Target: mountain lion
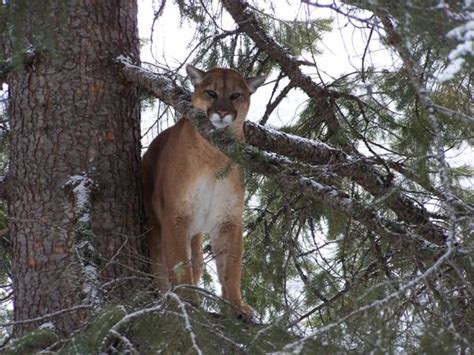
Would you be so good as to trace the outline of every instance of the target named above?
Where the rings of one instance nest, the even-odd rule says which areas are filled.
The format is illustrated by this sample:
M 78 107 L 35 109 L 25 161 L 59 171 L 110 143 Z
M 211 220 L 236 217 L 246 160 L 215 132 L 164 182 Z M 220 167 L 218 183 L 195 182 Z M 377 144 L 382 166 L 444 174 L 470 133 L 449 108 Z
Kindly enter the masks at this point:
M 243 303 L 240 289 L 242 265 L 242 217 L 244 205 L 244 184 L 240 169 L 229 157 L 213 146 L 195 130 L 189 120 L 183 118 L 154 139 L 143 158 L 143 177 L 145 208 L 147 219 L 147 239 L 152 265 L 152 271 L 160 288 L 165 290 L 174 285 L 185 284 L 196 285 L 200 279 L 203 261 L 202 240 L 204 232 L 209 234 L 224 299 L 228 300 L 237 314 L 246 317 L 252 317 L 253 311 L 251 307 Z M 192 98 L 192 106 L 205 112 L 213 125 L 218 129 L 229 127 L 238 139 L 244 140 L 243 124 L 249 109 L 250 96 L 265 80 L 265 76 L 244 79 L 238 72 L 230 69 L 216 68 L 204 72 L 188 64 L 186 71 L 195 89 Z M 224 171 L 223 177 L 218 174 Z

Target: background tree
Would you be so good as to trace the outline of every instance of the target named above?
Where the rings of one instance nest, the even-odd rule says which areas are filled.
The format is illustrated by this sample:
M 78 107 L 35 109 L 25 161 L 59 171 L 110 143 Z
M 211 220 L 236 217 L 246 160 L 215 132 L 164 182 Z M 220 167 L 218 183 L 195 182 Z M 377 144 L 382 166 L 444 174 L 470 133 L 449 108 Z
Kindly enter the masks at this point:
M 472 84 L 473 62 L 471 1 L 349 1 L 345 2 L 293 1 L 294 19 L 281 14 L 282 2 L 200 1 L 179 0 L 174 3 L 155 3 L 155 23 L 169 6 L 178 6 L 182 21 L 195 27 L 187 58 L 172 68 L 165 61 L 139 67 L 122 55 L 118 60 L 126 78 L 159 99 L 157 124 L 188 114 L 202 133 L 244 166 L 248 185 L 243 291 L 245 300 L 256 308 L 259 324 L 247 327 L 225 315 L 227 307 L 208 290 L 213 290 L 212 256 L 207 246 L 202 308 L 191 307 L 170 292 L 156 299 L 143 292 L 130 302 L 107 306 L 79 333 L 66 340 L 49 339 L 49 349 L 92 351 L 187 351 L 199 353 L 232 352 L 262 353 L 276 351 L 311 353 L 358 352 L 417 352 L 469 353 L 473 336 L 472 223 L 473 218 L 472 165 L 452 164 L 455 153 L 472 160 L 473 95 Z M 186 60 L 204 69 L 217 65 L 236 68 L 246 75 L 269 74 L 270 93 L 263 115 L 246 124 L 246 146 L 238 145 L 223 131 L 211 132 L 205 119 L 189 107 L 189 92 L 179 70 Z M 321 40 L 339 24 L 365 37 L 357 68 L 336 78 L 326 74 L 321 64 Z M 291 117 L 287 117 L 278 131 L 265 126 L 297 91 L 305 105 Z M 385 50 L 385 65 L 370 60 L 374 46 Z M 20 339 L 9 348 L 16 349 L 23 343 Z M 324 10 L 327 18 L 316 17 Z

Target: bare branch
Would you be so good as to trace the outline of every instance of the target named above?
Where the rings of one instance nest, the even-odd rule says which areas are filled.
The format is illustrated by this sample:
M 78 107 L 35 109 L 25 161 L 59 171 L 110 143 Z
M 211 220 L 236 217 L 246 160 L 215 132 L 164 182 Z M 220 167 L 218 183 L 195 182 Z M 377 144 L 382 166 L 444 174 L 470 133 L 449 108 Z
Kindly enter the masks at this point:
M 259 123 L 262 125 L 265 125 L 271 114 L 281 102 L 288 94 L 294 87 L 294 85 L 290 82 L 288 85 L 283 88 L 275 99 L 271 102 L 269 102 L 267 106 L 264 114 L 261 119 Z

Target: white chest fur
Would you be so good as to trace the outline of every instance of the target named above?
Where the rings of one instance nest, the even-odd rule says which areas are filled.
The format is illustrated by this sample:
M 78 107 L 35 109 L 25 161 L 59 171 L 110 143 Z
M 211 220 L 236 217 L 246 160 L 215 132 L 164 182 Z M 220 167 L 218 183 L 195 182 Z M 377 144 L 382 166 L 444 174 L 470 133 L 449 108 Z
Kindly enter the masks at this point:
M 219 225 L 233 217 L 241 218 L 242 211 L 240 205 L 241 198 L 237 197 L 234 189 L 232 188 L 230 179 L 226 178 L 219 178 L 212 176 L 203 176 L 199 177 L 189 191 L 189 195 L 192 214 L 191 216 L 190 233 L 189 238 L 199 233 L 209 233 L 212 239 L 216 236 Z

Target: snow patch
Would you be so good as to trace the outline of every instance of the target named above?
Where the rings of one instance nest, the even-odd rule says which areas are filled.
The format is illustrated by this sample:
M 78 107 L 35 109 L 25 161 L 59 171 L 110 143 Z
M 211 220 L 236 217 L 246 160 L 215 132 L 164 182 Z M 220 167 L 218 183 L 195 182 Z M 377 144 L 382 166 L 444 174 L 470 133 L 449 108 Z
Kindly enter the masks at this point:
M 79 222 L 86 224 L 90 222 L 90 203 L 91 193 L 95 186 L 94 181 L 85 174 L 71 176 L 64 186 L 72 188 L 72 190 L 75 200 L 75 212 Z
M 441 82 L 445 82 L 453 79 L 456 74 L 460 72 L 468 57 L 474 57 L 474 11 L 470 11 L 465 14 L 466 21 L 465 23 L 453 29 L 446 34 L 448 38 L 457 40 L 459 42 L 455 49 L 450 52 L 448 56 L 449 64 L 439 76 L 438 79 Z M 465 0 L 465 9 L 469 9 L 472 4 L 472 0 Z
M 47 329 L 54 330 L 55 328 L 55 326 L 51 321 L 49 322 L 44 323 L 39 326 L 39 329 Z

